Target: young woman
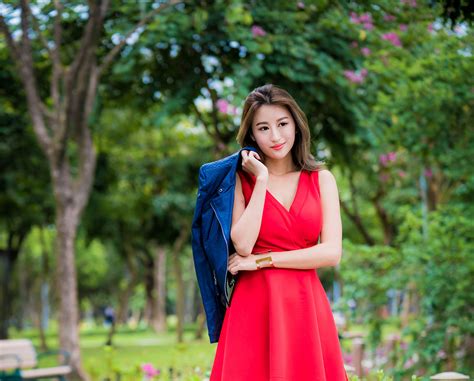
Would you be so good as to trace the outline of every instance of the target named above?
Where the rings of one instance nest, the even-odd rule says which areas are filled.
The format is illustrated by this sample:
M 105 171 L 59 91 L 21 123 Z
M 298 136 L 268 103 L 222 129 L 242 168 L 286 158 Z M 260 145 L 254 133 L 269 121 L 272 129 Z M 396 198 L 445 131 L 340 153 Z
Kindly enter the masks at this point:
M 242 170 L 237 170 L 231 236 L 236 252 L 229 257 L 228 271 L 238 275 L 230 306 L 227 308 L 209 381 L 347 381 L 338 335 L 330 305 L 317 273 L 316 268 L 338 265 L 342 252 L 342 232 L 338 192 L 334 176 L 319 164 L 310 153 L 310 133 L 306 116 L 291 96 L 284 90 L 274 85 L 268 84 L 252 91 L 246 99 L 237 140 L 241 146 L 255 146 L 259 153 L 242 150 Z

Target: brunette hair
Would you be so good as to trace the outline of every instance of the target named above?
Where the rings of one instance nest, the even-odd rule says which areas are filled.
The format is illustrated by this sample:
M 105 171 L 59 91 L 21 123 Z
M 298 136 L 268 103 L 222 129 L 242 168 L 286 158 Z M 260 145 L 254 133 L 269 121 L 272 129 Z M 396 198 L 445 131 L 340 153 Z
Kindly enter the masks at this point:
M 252 140 L 250 134 L 255 113 L 258 108 L 263 105 L 277 105 L 285 107 L 291 114 L 295 123 L 295 140 L 291 151 L 293 161 L 300 170 L 304 169 L 312 171 L 316 170 L 320 170 L 325 167 L 325 163 L 316 160 L 310 151 L 310 133 L 307 118 L 292 96 L 285 90 L 273 84 L 266 84 L 263 86 L 256 88 L 246 97 L 242 113 L 241 122 L 236 139 L 241 147 L 248 146 L 256 147 L 261 157 L 264 157 L 256 142 Z

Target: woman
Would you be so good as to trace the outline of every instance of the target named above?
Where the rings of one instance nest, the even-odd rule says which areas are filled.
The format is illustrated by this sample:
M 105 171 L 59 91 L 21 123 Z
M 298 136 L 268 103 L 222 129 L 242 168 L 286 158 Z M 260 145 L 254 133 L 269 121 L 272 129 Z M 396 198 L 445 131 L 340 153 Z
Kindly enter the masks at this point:
M 347 381 L 337 331 L 328 299 L 315 270 L 320 267 L 335 266 L 339 263 L 342 252 L 342 231 L 337 184 L 331 172 L 322 168 L 310 153 L 310 133 L 306 117 L 291 95 L 277 86 L 268 84 L 252 91 L 246 99 L 237 140 L 241 146 L 256 146 L 258 153 L 242 150 L 242 170 L 237 170 L 231 236 L 236 252 L 229 257 L 228 271 L 238 276 L 230 305 L 226 312 L 209 381 Z

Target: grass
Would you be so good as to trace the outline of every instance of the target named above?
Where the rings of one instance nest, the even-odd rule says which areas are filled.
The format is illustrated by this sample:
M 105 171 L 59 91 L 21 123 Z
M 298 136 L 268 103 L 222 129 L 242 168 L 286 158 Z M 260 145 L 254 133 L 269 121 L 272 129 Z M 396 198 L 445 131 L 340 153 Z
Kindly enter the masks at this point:
M 217 347 L 217 343 L 210 344 L 206 330 L 202 340 L 195 340 L 195 325 L 187 325 L 184 334 L 184 343 L 177 343 L 177 338 L 175 330 L 175 319 L 172 315 L 168 321 L 168 332 L 158 334 L 145 327 L 130 328 L 124 327 L 119 327 L 113 339 L 113 348 L 104 345 L 108 334 L 108 328 L 83 324 L 80 330 L 80 339 L 81 351 L 84 368 L 94 381 L 111 380 L 141 380 L 143 376 L 140 368 L 141 364 L 149 363 L 162 372 L 159 380 L 171 380 L 170 367 L 176 378 L 185 381 L 203 380 L 205 374 L 210 371 Z M 40 337 L 37 329 L 28 329 L 21 331 L 11 330 L 10 334 L 11 338 L 28 338 L 32 340 L 36 348 L 40 348 Z M 53 322 L 46 333 L 46 339 L 49 349 L 58 349 L 58 332 L 57 325 Z M 397 322 L 383 326 L 383 337 L 397 330 Z M 368 327 L 351 324 L 350 331 L 366 332 Z M 344 352 L 351 352 L 351 342 L 343 339 L 341 343 Z M 43 360 L 41 366 L 54 365 L 54 358 Z M 121 375 L 120 379 L 117 374 Z
M 82 327 L 80 331 L 80 341 L 82 358 L 84 367 L 94 380 L 103 380 L 117 373 L 129 374 L 131 379 L 135 379 L 140 372 L 140 364 L 150 363 L 164 374 L 159 380 L 167 380 L 172 367 L 175 375 L 188 376 L 192 374 L 203 374 L 211 368 L 216 349 L 217 343 L 210 344 L 206 332 L 203 340 L 195 340 L 194 326 L 187 326 L 184 335 L 184 343 L 177 343 L 176 331 L 172 328 L 165 333 L 158 334 L 147 328 L 140 328 L 132 329 L 125 327 L 118 328 L 113 340 L 113 348 L 104 345 L 108 334 L 108 329 L 103 327 Z M 11 330 L 10 338 L 26 338 L 31 339 L 36 348 L 40 348 L 40 339 L 38 329 L 27 329 L 22 331 Z M 57 327 L 53 326 L 46 332 L 46 341 L 49 349 L 58 349 L 58 338 Z M 49 358 L 42 361 L 41 366 L 48 366 L 54 364 L 54 359 Z

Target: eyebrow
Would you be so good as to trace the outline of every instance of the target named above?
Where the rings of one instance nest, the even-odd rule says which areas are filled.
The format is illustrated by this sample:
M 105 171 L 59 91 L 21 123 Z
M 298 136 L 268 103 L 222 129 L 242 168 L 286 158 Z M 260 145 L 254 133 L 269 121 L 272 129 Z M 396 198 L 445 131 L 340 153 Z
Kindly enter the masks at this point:
M 257 126 L 261 124 L 268 124 L 268 122 L 264 121 L 262 122 L 260 122 L 255 125 Z M 289 118 L 285 116 L 284 117 L 280 117 L 282 118 L 277 119 L 277 123 L 278 122 L 284 119 Z

